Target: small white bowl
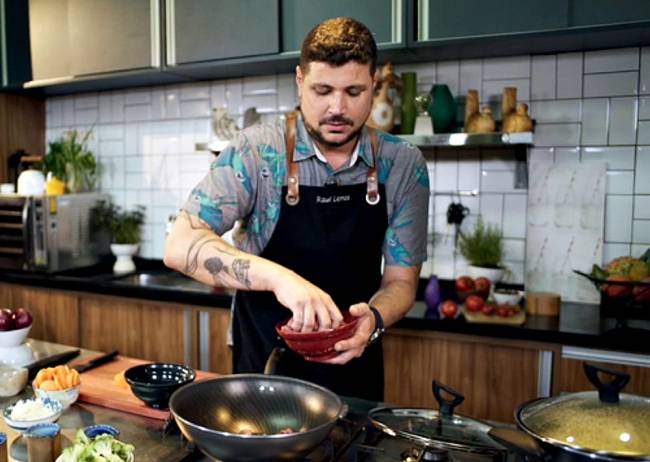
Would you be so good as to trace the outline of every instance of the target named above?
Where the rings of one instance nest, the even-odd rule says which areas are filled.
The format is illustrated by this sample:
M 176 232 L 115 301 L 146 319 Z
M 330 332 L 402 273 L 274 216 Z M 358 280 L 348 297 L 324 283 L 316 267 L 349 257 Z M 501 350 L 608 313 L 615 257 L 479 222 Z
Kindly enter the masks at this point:
M 0 397 L 11 397 L 20 393 L 26 386 L 28 378 L 28 370 L 24 368 L 4 366 L 0 366 Z
M 52 423 L 57 421 L 63 412 L 63 408 L 60 402 L 48 398 L 43 400 L 46 407 L 50 409 L 51 413 L 45 417 L 31 420 L 16 420 L 11 418 L 11 415 L 16 403 L 9 406 L 3 411 L 3 416 L 8 426 L 14 430 L 20 432 L 24 432 L 29 428 L 35 425 L 43 423 Z
M 20 329 L 16 329 L 7 331 L 0 331 L 0 347 L 13 347 L 21 345 L 26 338 L 32 326 L 31 324 L 28 326 Z
M 24 343 L 17 346 L 9 347 L 0 347 L 0 365 L 16 367 L 26 366 L 32 363 L 34 359 L 33 349 L 29 343 Z
M 524 295 L 524 291 L 516 291 L 512 293 L 507 293 L 499 292 L 499 290 L 493 290 L 493 296 L 496 303 L 499 304 L 518 305 Z
M 80 388 L 81 384 L 76 386 L 62 390 L 57 390 L 53 391 L 43 390 L 39 388 L 33 387 L 36 396 L 44 400 L 48 398 L 60 402 L 64 410 L 68 409 L 73 403 L 77 401 L 80 393 Z

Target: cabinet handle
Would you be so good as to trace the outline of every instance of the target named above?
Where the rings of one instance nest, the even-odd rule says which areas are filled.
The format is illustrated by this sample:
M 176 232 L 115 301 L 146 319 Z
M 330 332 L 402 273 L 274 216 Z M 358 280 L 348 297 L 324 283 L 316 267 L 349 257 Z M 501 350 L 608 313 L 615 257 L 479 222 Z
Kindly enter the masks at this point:
M 616 364 L 650 368 L 650 356 L 646 355 L 621 352 L 616 352 L 604 350 L 598 350 L 578 347 L 562 346 L 562 358 L 586 361 L 591 361 Z
M 151 38 L 150 36 L 151 44 L 151 66 L 156 68 L 161 66 L 161 50 L 160 11 L 160 0 L 150 0 L 150 30 Z

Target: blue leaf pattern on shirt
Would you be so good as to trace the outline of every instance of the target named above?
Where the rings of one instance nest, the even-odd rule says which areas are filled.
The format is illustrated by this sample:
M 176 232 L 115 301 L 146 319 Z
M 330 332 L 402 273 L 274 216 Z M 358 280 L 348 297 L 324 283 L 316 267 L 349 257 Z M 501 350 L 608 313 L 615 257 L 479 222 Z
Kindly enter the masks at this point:
M 199 211 L 198 216 L 210 226 L 214 229 L 219 229 L 223 222 L 223 214 L 222 207 L 226 206 L 237 207 L 237 198 L 222 198 L 214 200 L 198 189 L 195 189 L 192 194 L 195 196 L 199 203 Z
M 387 249 L 393 261 L 388 264 L 396 264 L 402 266 L 412 266 L 413 264 L 411 255 L 406 248 L 400 241 L 395 231 L 400 228 L 407 227 L 412 223 L 412 220 L 405 219 L 402 217 L 403 213 L 406 208 L 406 204 L 402 204 L 401 206 L 395 209 L 389 227 L 386 232 L 386 241 L 388 249 Z
M 378 177 L 380 183 L 385 184 L 390 174 L 392 168 L 394 164 L 394 160 L 389 158 L 380 157 L 378 160 Z
M 251 178 L 242 157 L 249 151 L 241 151 L 238 154 L 233 147 L 230 146 L 223 151 L 221 153 L 213 163 L 211 168 L 214 169 L 221 167 L 229 167 L 233 169 L 237 178 L 242 184 L 245 190 L 248 194 L 252 194 L 252 187 Z
M 427 166 L 419 166 L 415 169 L 414 173 L 417 183 L 422 186 L 428 189 L 429 189 L 429 184 L 428 171 L 426 167 Z
M 394 135 L 389 134 L 384 132 L 378 131 L 379 138 L 383 141 L 395 144 L 404 143 L 406 142 L 402 139 Z

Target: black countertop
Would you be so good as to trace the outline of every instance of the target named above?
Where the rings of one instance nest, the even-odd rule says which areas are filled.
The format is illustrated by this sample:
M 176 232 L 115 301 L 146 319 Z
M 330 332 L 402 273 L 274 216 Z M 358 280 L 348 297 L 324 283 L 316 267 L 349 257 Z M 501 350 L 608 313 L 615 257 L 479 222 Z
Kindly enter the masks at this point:
M 405 317 L 397 323 L 395 327 L 420 331 L 424 330 L 517 340 L 544 342 L 572 346 L 646 354 L 650 354 L 650 320 L 629 320 L 625 326 L 618 325 L 615 319 L 605 318 L 601 319 L 598 305 L 563 302 L 560 317 L 528 315 L 525 324 L 518 326 L 498 324 L 480 324 L 467 322 L 462 317 L 451 320 L 431 319 L 424 303 L 419 300 Z M 0 281 L 30 286 L 186 304 L 226 309 L 230 307 L 232 291 L 214 289 L 166 269 L 161 261 L 137 259 L 138 273 L 121 276 L 113 276 L 108 263 L 86 268 L 54 274 L 0 271 Z M 418 293 L 420 299 L 426 280 L 421 280 L 421 287 Z

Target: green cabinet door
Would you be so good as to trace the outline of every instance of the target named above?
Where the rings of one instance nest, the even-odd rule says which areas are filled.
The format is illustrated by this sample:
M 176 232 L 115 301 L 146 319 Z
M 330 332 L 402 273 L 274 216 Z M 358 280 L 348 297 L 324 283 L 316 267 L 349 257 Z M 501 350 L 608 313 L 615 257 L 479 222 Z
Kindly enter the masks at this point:
M 67 79 L 72 77 L 148 68 L 160 66 L 159 0 L 29 0 L 29 11 L 31 54 L 34 80 Z
M 31 79 L 31 65 L 29 55 L 29 31 L 28 4 L 22 1 L 0 0 L 0 47 L 0 88 L 19 88 L 25 82 Z
M 167 65 L 207 62 L 230 58 L 279 53 L 279 0 L 168 0 L 166 4 L 167 30 L 166 38 L 167 52 Z
M 568 0 L 492 0 L 488 1 L 480 0 L 417 0 L 417 41 L 460 39 L 494 35 L 503 35 L 530 32 L 547 31 L 567 28 Z
M 650 0 L 570 0 L 569 21 L 569 27 L 576 27 L 601 26 L 650 20 Z
M 395 44 L 403 43 L 402 17 L 403 13 L 403 0 L 358 0 L 354 1 L 346 0 L 283 0 L 281 4 L 282 32 L 282 51 L 299 51 L 305 36 L 313 27 L 325 19 L 342 16 L 352 17 L 366 24 L 374 34 L 376 40 L 380 47 Z

